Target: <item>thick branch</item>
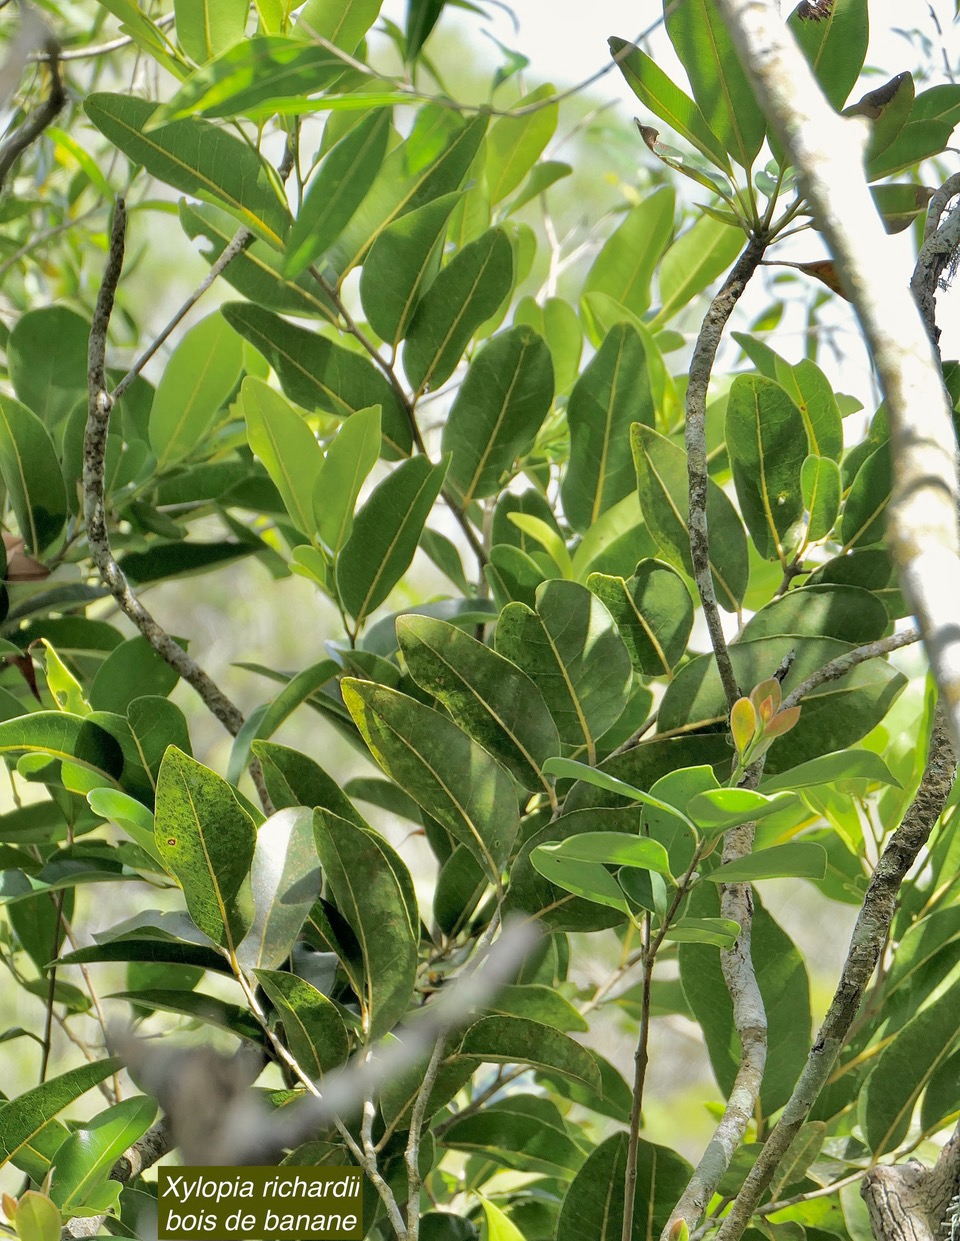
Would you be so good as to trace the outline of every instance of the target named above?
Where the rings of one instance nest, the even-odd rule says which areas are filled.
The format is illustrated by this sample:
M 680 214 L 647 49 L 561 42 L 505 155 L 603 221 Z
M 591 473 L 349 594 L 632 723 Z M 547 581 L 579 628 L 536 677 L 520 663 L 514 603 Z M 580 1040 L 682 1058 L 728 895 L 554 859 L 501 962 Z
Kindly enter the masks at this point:
M 708 478 L 705 429 L 707 393 L 713 366 L 724 328 L 748 281 L 761 261 L 765 246 L 765 240 L 752 237 L 721 288 L 713 299 L 702 324 L 691 360 L 686 395 L 686 423 L 685 430 L 689 499 L 688 531 L 695 578 L 729 711 L 740 694 L 722 629 L 710 565 L 707 513 Z
M 942 1241 L 945 1232 L 949 1232 L 946 1222 L 951 1203 L 960 1188 L 960 1125 L 942 1150 L 935 1166 L 929 1169 L 915 1159 L 901 1165 L 873 1167 L 864 1177 L 861 1192 L 867 1206 L 872 1230 L 878 1241 Z
M 840 118 L 827 102 L 772 0 L 718 0 L 718 5 L 763 108 L 798 173 L 801 188 L 840 268 L 846 289 L 854 302 L 884 393 L 890 423 L 894 481 L 888 524 L 891 546 L 906 598 L 919 624 L 955 739 L 960 738 L 960 626 L 955 601 L 960 595 L 960 531 L 957 526 L 960 491 L 952 413 L 938 362 L 916 307 L 903 294 L 894 265 L 881 259 L 889 244 L 872 201 L 862 168 L 868 128 L 860 118 Z
M 943 708 L 937 704 L 927 763 L 916 795 L 899 826 L 889 839 L 866 892 L 836 990 L 806 1064 L 781 1117 L 768 1138 L 721 1227 L 716 1241 L 739 1241 L 785 1153 L 804 1122 L 834 1066 L 859 1009 L 866 988 L 876 966 L 894 914 L 898 891 L 943 809 L 953 783 L 957 757 Z

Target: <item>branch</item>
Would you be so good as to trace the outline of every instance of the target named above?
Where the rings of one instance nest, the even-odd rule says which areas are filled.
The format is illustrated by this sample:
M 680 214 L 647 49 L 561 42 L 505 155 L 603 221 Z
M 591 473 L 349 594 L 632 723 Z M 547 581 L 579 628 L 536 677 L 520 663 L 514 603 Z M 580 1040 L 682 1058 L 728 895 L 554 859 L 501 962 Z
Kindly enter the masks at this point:
M 752 237 L 721 288 L 713 299 L 702 324 L 691 359 L 686 397 L 686 424 L 685 429 L 689 498 L 688 531 L 695 578 L 727 704 L 728 712 L 740 694 L 721 624 L 710 564 L 707 518 L 708 479 L 705 426 L 707 393 L 713 366 L 724 328 L 748 281 L 761 261 L 766 243 L 763 238 Z
M 960 174 L 953 174 L 930 201 L 924 231 L 924 239 L 917 258 L 910 285 L 932 344 L 937 348 L 940 334 L 936 322 L 936 292 L 944 270 L 960 244 L 960 211 L 956 207 L 944 223 L 940 222 L 950 200 L 960 193 Z
M 716 1241 L 739 1241 L 783 1157 L 804 1122 L 839 1057 L 885 943 L 895 908 L 898 891 L 944 808 L 953 783 L 957 759 L 944 708 L 937 703 L 927 762 L 917 793 L 901 823 L 889 839 L 870 882 L 852 934 L 850 946 L 833 999 L 810 1052 L 808 1061 L 778 1122 L 765 1143 L 719 1231 Z
M 821 685 L 841 678 L 858 665 L 871 659 L 881 657 L 895 650 L 919 641 L 922 634 L 917 626 L 913 625 L 902 631 L 843 653 L 814 672 L 791 691 L 782 702 L 781 711 L 795 706 Z
M 0 147 L 0 190 L 17 159 L 42 133 L 64 106 L 66 99 L 59 67 L 60 45 L 40 17 L 32 10 L 28 10 L 24 17 L 20 33 L 3 68 L 3 77 L 17 69 L 17 59 L 24 50 L 24 44 L 42 46 L 48 58 L 51 82 L 48 95 L 41 103 Z
M 866 1202 L 872 1230 L 878 1241 L 943 1241 L 944 1232 L 953 1231 L 947 1227 L 952 1201 L 960 1188 L 960 1124 L 942 1150 L 934 1167 L 929 1169 L 917 1160 L 894 1166 L 877 1166 L 866 1172 L 860 1193 Z
M 960 533 L 957 516 L 960 493 L 952 412 L 937 359 L 918 311 L 904 296 L 893 265 L 881 259 L 889 244 L 872 200 L 862 169 L 868 127 L 861 118 L 840 118 L 828 103 L 771 0 L 718 0 L 718 6 L 761 104 L 798 174 L 800 186 L 840 268 L 846 289 L 854 303 L 883 389 L 890 422 L 894 485 L 889 511 L 888 534 L 906 599 L 917 619 L 955 739 L 960 739 L 960 626 L 956 618 L 956 601 L 960 594 Z
M 126 220 L 125 201 L 118 197 L 115 208 L 107 264 L 98 295 L 90 331 L 88 361 L 88 416 L 84 435 L 83 458 L 84 514 L 90 553 L 102 580 L 122 610 L 165 661 L 196 690 L 207 707 L 234 737 L 244 724 L 244 716 L 208 675 L 165 631 L 137 598 L 112 552 L 107 529 L 104 502 L 104 467 L 108 428 L 113 401 L 106 389 L 105 357 L 107 333 L 123 262 Z M 272 813 L 272 806 L 258 765 L 251 764 L 251 771 L 266 813 Z

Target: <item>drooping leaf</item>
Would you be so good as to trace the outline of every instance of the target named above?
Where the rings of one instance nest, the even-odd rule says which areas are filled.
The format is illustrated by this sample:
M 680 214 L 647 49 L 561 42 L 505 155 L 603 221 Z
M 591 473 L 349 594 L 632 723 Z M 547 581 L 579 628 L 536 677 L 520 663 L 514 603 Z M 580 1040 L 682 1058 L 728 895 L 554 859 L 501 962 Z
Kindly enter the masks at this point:
M 490 128 L 486 141 L 487 155 L 485 173 L 489 202 L 493 206 L 506 198 L 520 183 L 534 164 L 555 131 L 558 117 L 558 103 L 548 102 L 557 92 L 551 83 L 544 83 L 518 100 L 515 106 L 517 110 L 528 109 L 523 115 L 499 117 Z
M 378 763 L 391 778 L 473 853 L 493 882 L 498 882 L 518 829 L 518 814 L 513 782 L 506 770 L 465 732 L 445 716 L 396 691 L 352 678 L 344 678 L 340 684 L 345 702 Z
M 599 573 L 590 574 L 586 584 L 602 601 L 608 609 L 629 652 L 636 672 L 649 676 L 669 676 L 685 651 L 693 622 L 693 605 L 688 588 L 673 568 L 648 557 L 638 563 L 634 575 L 627 580 Z
M 476 355 L 458 392 L 444 426 L 442 446 L 450 454 L 449 483 L 465 507 L 474 499 L 496 494 L 503 477 L 523 451 L 531 445 L 552 403 L 554 388 L 553 368 L 549 350 L 542 338 L 529 327 L 515 326 L 494 337 Z
M 251 924 L 253 912 L 249 878 L 256 837 L 254 822 L 238 800 L 230 785 L 215 773 L 172 746 L 166 752 L 159 773 L 156 803 L 156 843 L 165 864 L 181 885 L 190 915 L 198 927 L 215 943 L 234 952 Z
M 39 555 L 58 537 L 63 527 L 67 511 L 66 496 L 60 464 L 49 432 L 37 414 L 9 396 L 0 395 L 0 473 L 28 555 Z
M 116 784 L 123 766 L 123 755 L 119 744 L 110 733 L 88 718 L 74 716 L 58 711 L 40 711 L 0 723 L 0 754 L 42 754 L 86 768 L 110 784 Z
M 404 863 L 374 831 L 360 827 L 323 809 L 315 812 L 316 845 L 327 884 L 339 910 L 357 938 L 362 956 L 365 1033 L 373 1041 L 391 1029 L 406 1011 L 411 1001 L 416 973 L 419 926 L 413 922 L 402 875 L 397 873 Z M 412 889 L 408 874 L 406 886 Z
M 252 924 L 236 950 L 237 960 L 245 970 L 276 970 L 287 959 L 308 914 L 320 893 L 321 880 L 314 837 L 312 808 L 300 807 L 283 809 L 268 817 L 258 829 L 250 874 L 254 913 Z
M 596 1063 L 587 1051 L 567 1035 L 542 1023 L 525 1018 L 505 1016 L 488 1016 L 475 1021 L 465 1032 L 459 1046 L 459 1054 L 494 1063 L 528 1063 L 541 1069 L 550 1070 L 580 1082 L 595 1090 L 601 1090 L 600 1075 Z

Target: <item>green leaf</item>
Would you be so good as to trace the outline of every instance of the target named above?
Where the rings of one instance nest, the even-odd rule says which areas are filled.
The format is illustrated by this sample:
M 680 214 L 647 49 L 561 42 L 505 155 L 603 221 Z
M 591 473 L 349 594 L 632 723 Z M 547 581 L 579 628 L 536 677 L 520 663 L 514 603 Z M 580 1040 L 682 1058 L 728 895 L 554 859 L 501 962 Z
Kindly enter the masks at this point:
M 554 566 L 565 579 L 572 580 L 574 576 L 572 559 L 561 534 L 554 528 L 553 524 L 531 514 L 515 512 L 508 515 L 508 520 L 538 544 L 552 561 L 551 571 Z M 537 552 L 531 552 L 531 558 L 536 557 L 538 563 L 543 564 L 543 557 Z
M 97 711 L 109 711 L 125 715 L 133 700 L 147 697 L 151 702 L 157 697 L 165 698 L 175 687 L 180 676 L 154 649 L 142 634 L 122 643 L 111 651 L 101 665 L 90 687 L 88 696 L 91 707 Z
M 356 936 L 362 954 L 364 1027 L 367 1038 L 372 1042 L 390 1030 L 406 1012 L 412 999 L 418 959 L 419 919 L 412 921 L 406 888 L 413 888 L 398 855 L 377 834 L 321 809 L 315 812 L 316 843 L 327 885 L 339 910 Z
M 777 776 L 765 778 L 762 783 L 762 792 L 769 793 L 784 789 L 793 790 L 847 780 L 865 780 L 897 787 L 901 787 L 882 758 L 871 750 L 859 749 L 848 749 L 822 756 L 789 769 Z
M 770 796 L 744 788 L 719 788 L 699 793 L 686 804 L 686 813 L 701 831 L 710 835 L 722 833 L 739 824 L 754 821 L 791 806 L 795 804 L 791 793 L 786 792 Z
M 542 338 L 529 327 L 515 326 L 496 336 L 477 353 L 461 385 L 444 426 L 442 444 L 444 452 L 450 452 L 449 483 L 464 507 L 474 499 L 497 494 L 504 476 L 531 445 L 550 408 L 554 391 L 553 367 L 549 350 Z
M 660 811 L 668 816 L 676 818 L 692 827 L 693 825 L 682 809 L 650 794 L 602 770 L 565 758 L 553 758 L 544 765 L 545 774 L 575 779 Z
M 588 1024 L 573 1005 L 559 993 L 547 986 L 539 984 L 512 985 L 502 986 L 486 1006 L 496 1014 L 531 1019 L 560 1030 L 586 1032 L 589 1028 Z
M 631 442 L 637 473 L 641 508 L 646 525 L 659 545 L 663 558 L 692 578 L 693 570 L 687 526 L 689 508 L 686 457 L 682 449 L 649 427 L 635 424 L 631 429 Z M 719 604 L 727 611 L 737 612 L 747 588 L 748 569 L 747 542 L 741 521 L 729 499 L 712 479 L 707 480 L 707 514 L 711 537 L 710 546 L 712 574 Z
M 927 120 L 915 121 L 911 118 L 891 144 L 868 163 L 867 168 L 868 180 L 873 181 L 910 169 L 922 160 L 940 154 L 946 147 L 954 128 L 952 121 Z
M 242 0 L 174 0 L 177 40 L 189 57 L 199 64 L 203 64 L 222 51 L 243 38 L 249 6 Z
M 546 192 L 554 183 L 572 174 L 573 170 L 570 165 L 559 161 L 541 161 L 534 166 L 518 194 L 507 204 L 503 214 L 508 218 L 528 203 Z
M 299 13 L 296 29 L 304 37 L 311 40 L 320 37 L 349 53 L 353 53 L 379 14 L 381 0 L 308 0 Z
M 284 392 L 292 401 L 308 410 L 322 409 L 342 418 L 375 405 L 381 405 L 384 442 L 395 456 L 406 456 L 413 445 L 409 419 L 397 395 L 383 374 L 364 358 L 324 337 L 294 325 L 259 307 L 243 303 L 229 303 L 220 309 L 231 325 L 267 358 L 277 375 Z
M 62 1222 L 60 1211 L 46 1195 L 34 1190 L 29 1190 L 17 1200 L 15 1235 L 22 1241 L 56 1241 L 61 1234 Z
M 313 829 L 313 810 L 303 807 L 280 809 L 258 827 L 250 875 L 254 912 L 252 924 L 236 951 L 237 960 L 244 970 L 276 970 L 287 959 L 308 914 L 320 894 L 321 880 Z
M 586 585 L 607 607 L 630 654 L 635 671 L 645 676 L 669 676 L 685 652 L 693 622 L 693 605 L 688 588 L 673 568 L 648 557 L 638 562 L 635 574 L 629 580 L 594 572 L 588 576 Z
M 909 183 L 888 183 L 871 187 L 871 193 L 887 233 L 894 234 L 904 231 L 924 212 L 927 205 L 930 190 L 924 187 Z
M 518 829 L 518 813 L 513 781 L 505 769 L 467 734 L 445 716 L 396 691 L 349 677 L 340 682 L 344 700 L 380 767 L 475 856 L 493 882 L 498 883 Z
M 839 514 L 842 485 L 839 466 L 829 457 L 806 456 L 801 469 L 801 486 L 804 508 L 808 516 L 807 521 L 806 540 L 811 543 L 825 539 L 833 529 Z
M 759 375 L 742 375 L 735 379 L 730 390 L 726 414 L 725 435 L 738 497 L 746 525 L 761 557 L 783 561 L 792 547 L 791 537 L 804 509 L 800 480 L 801 467 L 807 454 L 806 434 L 800 412 L 781 385 Z
M 790 15 L 787 24 L 800 46 L 817 80 L 832 106 L 839 111 L 859 77 L 866 55 L 868 39 L 868 21 L 867 0 L 835 0 L 815 11 L 801 3 Z
M 767 770 L 771 775 L 832 750 L 842 749 L 866 734 L 881 720 L 905 683 L 905 678 L 885 661 L 877 659 L 861 665 L 838 680 L 825 684 L 804 699 L 800 720 L 788 736 L 775 741 L 767 756 Z M 851 644 L 832 639 L 784 636 L 737 642 L 729 648 L 737 682 L 745 687 L 757 684 L 775 670 L 790 650 L 795 652 L 795 660 L 783 683 L 784 695 L 814 671 L 851 648 Z M 705 729 L 726 721 L 727 709 L 712 656 L 698 656 L 685 665 L 669 684 L 659 710 L 658 727 L 664 732 L 676 727 Z
M 511 289 L 513 278 L 513 251 L 506 233 L 498 228 L 488 231 L 459 251 L 437 276 L 419 303 L 406 336 L 403 358 L 404 371 L 417 394 L 441 387 L 454 371 L 470 338 L 479 326 L 492 316 Z
M 488 1016 L 475 1021 L 464 1033 L 459 1049 L 460 1054 L 493 1063 L 526 1063 L 544 1071 L 552 1071 L 579 1082 L 599 1093 L 601 1086 L 599 1069 L 589 1052 L 568 1036 L 540 1022 L 518 1017 Z
M 630 324 L 624 323 L 614 325 L 572 389 L 567 406 L 567 419 L 570 430 L 570 454 L 560 489 L 565 517 L 577 532 L 584 533 L 593 526 L 601 514 L 634 490 L 635 477 L 630 449 L 629 429 L 632 423 L 655 424 L 654 409 L 648 381 L 645 350 L 642 340 Z
M 132 737 L 138 749 L 143 766 L 151 776 L 155 785 L 164 753 L 168 745 L 175 745 L 186 754 L 191 754 L 189 734 L 185 718 L 180 708 L 161 697 L 147 696 L 134 698 L 127 708 L 127 719 Z
M 327 258 L 341 278 L 360 261 L 364 254 L 386 228 L 402 216 L 441 196 L 458 189 L 474 161 L 487 128 L 487 118 L 479 116 L 466 123 L 454 110 L 437 105 L 427 105 L 418 112 L 410 135 L 388 154 L 370 191 Z
M 34 556 L 41 554 L 61 533 L 67 513 L 66 495 L 61 467 L 49 432 L 39 417 L 24 405 L 10 397 L 0 394 L 0 473 L 27 553 Z
M 313 178 L 290 232 L 284 269 L 286 276 L 297 276 L 334 243 L 362 201 L 376 177 L 386 151 L 391 119 L 389 109 L 376 109 L 351 128 L 326 156 Z
M 761 147 L 766 129 L 766 124 L 723 18 L 711 0 L 686 0 L 681 4 L 664 9 L 666 30 L 690 81 L 694 96 L 711 130 L 720 138 L 727 150 L 743 168 L 749 169 Z
M 155 842 L 153 813 L 140 802 L 126 793 L 113 789 L 98 787 L 86 795 L 89 805 L 97 815 L 122 827 L 141 848 L 162 865 L 162 860 Z
M 362 267 L 359 290 L 362 304 L 370 325 L 382 340 L 395 347 L 405 336 L 423 293 L 439 267 L 443 240 L 450 215 L 462 196 L 457 193 L 449 193 L 427 202 L 397 219 L 380 233 L 368 252 Z
M 49 429 L 54 429 L 86 394 L 86 361 L 90 330 L 89 320 L 65 305 L 48 305 L 25 310 L 12 326 L 6 348 L 10 382 L 18 399 L 40 418 Z
M 46 639 L 39 639 L 43 650 L 44 672 L 47 686 L 58 708 L 71 714 L 79 716 L 90 715 L 91 707 L 84 697 L 82 687 L 63 662 L 56 650 Z
M 263 1047 L 265 1040 L 260 1024 L 247 1008 L 222 1000 L 211 995 L 178 988 L 156 989 L 141 988 L 135 991 L 113 992 L 105 998 L 127 1000 L 138 1009 L 171 1013 L 224 1030 L 258 1049 Z
M 312 984 L 292 973 L 266 969 L 256 969 L 256 977 L 276 1009 L 283 1026 L 284 1038 L 297 1061 L 312 1079 L 319 1079 L 327 1071 L 340 1065 L 346 1060 L 349 1050 L 349 1042 L 345 1027 L 336 1006 Z
M 540 870 L 539 860 L 558 857 L 568 860 L 632 867 L 655 872 L 670 877 L 670 869 L 666 851 L 658 841 L 643 837 L 636 837 L 610 832 L 586 832 L 557 844 L 545 844 L 534 850 L 531 859 L 535 867 Z
M 119 744 L 111 734 L 88 718 L 74 716 L 58 711 L 40 711 L 0 723 L 0 754 L 42 754 L 86 768 L 115 786 L 123 766 L 123 755 Z
M 557 93 L 552 83 L 544 83 L 518 100 L 514 106 L 518 109 L 531 109 L 524 115 L 499 117 L 490 128 L 486 143 L 487 154 L 485 174 L 488 199 L 491 205 L 496 205 L 509 195 L 521 182 L 533 165 L 556 130 L 559 109 L 557 102 L 544 103 Z M 531 105 L 544 104 L 538 108 Z
M 52 1078 L 21 1094 L 14 1100 L 0 1105 L 0 1166 L 19 1154 L 22 1148 L 33 1141 L 48 1122 L 87 1091 L 120 1070 L 122 1062 L 116 1058 L 104 1058 Z
M 587 588 L 575 582 L 555 580 L 544 583 L 536 592 L 536 612 L 522 603 L 510 603 L 501 614 L 496 633 L 496 650 L 519 666 L 538 685 L 557 726 L 562 741 L 574 745 L 585 745 L 589 754 L 595 754 L 596 741 L 622 714 L 632 682 L 632 667 L 627 650 L 607 609 Z
M 279 193 L 268 165 L 250 145 L 211 123 L 198 119 L 176 121 L 145 134 L 156 107 L 137 96 L 102 93 L 88 94 L 83 105 L 92 123 L 135 164 L 143 165 L 147 172 L 179 191 L 225 206 L 237 219 L 270 244 L 279 247 L 290 224 L 289 210 Z
M 585 900 L 612 908 L 629 916 L 630 907 L 619 884 L 602 863 L 571 859 L 559 854 L 549 845 L 539 845 L 530 852 L 530 863 L 553 887 L 561 889 Z
M 360 625 L 372 611 L 384 601 L 410 565 L 426 520 L 442 487 L 447 466 L 446 460 L 435 466 L 425 457 L 419 456 L 401 464 L 376 487 L 356 515 L 351 533 L 338 556 L 336 572 L 337 589 L 344 606 Z
M 733 947 L 740 933 L 740 925 L 733 920 L 722 918 L 698 918 L 682 917 L 670 925 L 663 938 L 674 942 L 706 945 L 727 950 Z
M 801 954 L 754 894 L 754 912 L 751 948 L 752 958 L 767 1017 L 769 1046 L 777 1051 L 767 1059 L 760 1099 L 763 1114 L 770 1115 L 786 1102 L 807 1059 L 810 1046 L 811 1019 L 808 978 Z M 737 1072 L 739 1042 L 734 1029 L 731 1002 L 723 978 L 719 956 L 715 947 L 685 942 L 679 949 L 680 976 L 687 1000 L 703 1031 L 713 1070 L 721 1090 L 728 1095 Z M 701 918 L 714 917 L 719 910 L 719 895 L 712 885 L 700 884 L 692 891 L 687 913 Z
M 187 79 L 173 97 L 163 104 L 152 119 L 150 128 L 192 116 L 215 118 L 242 117 L 265 121 L 293 96 L 308 96 L 320 91 L 343 73 L 345 62 L 321 46 L 305 46 L 302 40 L 276 35 L 260 35 L 237 42 L 217 55 Z
M 558 1109 L 550 1100 L 535 1096 L 512 1094 L 506 1098 L 487 1105 L 478 1113 L 456 1120 L 444 1133 L 444 1145 L 471 1154 L 478 1160 L 516 1172 L 537 1173 L 544 1177 L 568 1179 L 582 1162 L 582 1152 L 564 1128 Z
M 324 463 L 323 454 L 315 434 L 302 414 L 293 408 L 289 402 L 262 380 L 248 375 L 243 380 L 240 395 L 240 404 L 247 427 L 247 438 L 251 448 L 266 468 L 281 496 L 288 513 L 295 526 L 310 538 L 315 528 L 313 499 L 315 489 Z
M 626 80 L 642 103 L 693 146 L 719 169 L 730 172 L 730 163 L 725 149 L 697 105 L 660 68 L 655 61 L 635 45 L 619 38 L 610 38 L 609 43 L 611 53 Z
M 457 724 L 509 769 L 522 786 L 534 792 L 549 786 L 539 772 L 547 758 L 561 753 L 558 732 L 539 689 L 519 668 L 454 625 L 424 616 L 401 618 L 397 623 L 397 633 L 407 670 L 416 682 L 443 705 Z
M 661 307 L 649 324 L 650 331 L 655 332 L 662 327 L 681 309 L 731 266 L 743 246 L 743 234 L 741 230 L 707 216 L 702 216 L 677 239 L 664 254 L 658 274 L 661 300 Z
M 839 461 L 843 451 L 843 434 L 842 419 L 836 396 L 828 379 L 812 360 L 805 359 L 795 366 L 791 366 L 778 356 L 774 354 L 774 378 L 785 389 L 802 416 L 806 430 L 810 453 L 827 457 Z
M 159 773 L 156 802 L 156 843 L 166 866 L 181 885 L 189 912 L 197 926 L 215 943 L 233 953 L 251 925 L 253 912 L 249 878 L 257 833 L 252 818 L 241 805 L 229 783 L 173 746 L 166 751 Z
M 74 1130 L 57 1149 L 55 1173 L 49 1190 L 53 1201 L 67 1214 L 77 1213 L 86 1203 L 91 1192 L 104 1184 L 117 1161 L 149 1128 L 156 1118 L 157 1102 L 149 1096 L 139 1095 L 115 1104 Z
M 875 641 L 883 635 L 888 625 L 887 613 L 882 603 L 872 592 L 856 586 L 826 584 L 802 587 L 773 600 L 758 611 L 744 627 L 741 637 L 751 641 L 763 637 L 775 637 L 787 634 L 831 637 L 856 645 Z
M 792 842 L 784 845 L 776 845 L 750 854 L 743 858 L 723 864 L 715 870 L 704 875 L 704 879 L 717 883 L 752 883 L 763 879 L 788 877 L 821 880 L 826 875 L 827 852 L 820 844 L 804 842 Z
M 486 1225 L 487 1241 L 525 1241 L 524 1236 L 510 1218 L 493 1203 L 486 1198 L 482 1198 L 482 1204 Z
M 592 1241 L 622 1241 L 624 1189 L 627 1160 L 628 1135 L 621 1131 L 606 1139 L 594 1149 L 575 1177 L 565 1197 L 557 1225 L 556 1241 L 582 1241 L 586 1236 Z M 687 1161 L 668 1148 L 650 1143 L 640 1138 L 637 1150 L 637 1178 L 631 1241 L 647 1241 L 660 1235 L 686 1185 L 692 1170 Z
M 881 1052 L 875 1066 L 859 1096 L 859 1117 L 865 1139 L 871 1151 L 877 1155 L 896 1149 L 906 1136 L 917 1101 L 932 1075 L 954 1050 L 957 1031 L 956 1015 L 960 982 L 960 967 L 955 967 L 929 996 L 924 997 L 920 1009 Z
M 584 293 L 598 292 L 606 294 L 634 314 L 640 316 L 649 309 L 651 298 L 651 279 L 658 263 L 673 237 L 674 227 L 675 197 L 672 187 L 662 186 L 629 211 L 620 225 L 605 243 L 593 263 L 584 286 Z M 609 354 L 604 371 L 613 370 Z
M 839 533 L 846 551 L 855 546 L 860 547 L 883 540 L 886 528 L 885 511 L 891 495 L 892 482 L 890 445 L 886 442 L 870 454 L 860 467 L 847 494 L 840 522 Z

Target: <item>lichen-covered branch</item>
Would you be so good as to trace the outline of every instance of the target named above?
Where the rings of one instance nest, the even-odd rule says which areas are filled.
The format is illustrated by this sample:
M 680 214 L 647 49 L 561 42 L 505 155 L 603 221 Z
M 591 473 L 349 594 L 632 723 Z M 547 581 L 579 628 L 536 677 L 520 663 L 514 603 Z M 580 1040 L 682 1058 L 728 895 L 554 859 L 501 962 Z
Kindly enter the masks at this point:
M 862 168 L 869 127 L 861 118 L 841 118 L 828 103 L 772 0 L 718 0 L 718 5 L 762 107 L 798 174 L 800 187 L 840 269 L 846 290 L 855 306 L 883 389 L 890 424 L 894 483 L 888 514 L 889 539 L 905 596 L 918 622 L 955 739 L 960 737 L 960 625 L 955 603 L 960 594 L 960 531 L 957 524 L 960 487 L 951 408 L 934 350 L 913 300 L 904 296 L 894 265 L 881 259 L 889 243 L 873 203 Z
M 802 700 L 822 685 L 841 678 L 858 665 L 919 641 L 921 636 L 919 627 L 912 625 L 900 631 L 843 653 L 819 668 L 793 689 L 782 701 L 781 711 L 800 704 Z
M 957 757 L 945 712 L 938 702 L 926 765 L 917 793 L 901 823 L 888 840 L 869 885 L 855 925 L 837 988 L 800 1078 L 778 1122 L 765 1143 L 719 1231 L 717 1241 L 739 1241 L 783 1157 L 809 1113 L 836 1062 L 858 1012 L 865 990 L 879 959 L 894 914 L 898 891 L 946 804 L 954 779 Z
M 936 323 L 936 292 L 943 273 L 960 246 L 960 209 L 955 207 L 944 223 L 940 220 L 950 200 L 960 193 L 960 174 L 953 174 L 930 200 L 925 226 L 923 243 L 919 252 L 911 280 L 911 287 L 929 337 L 934 347 L 938 346 L 940 331 Z
M 871 1168 L 864 1177 L 861 1192 L 867 1206 L 872 1231 L 877 1241 L 942 1241 L 949 1229 L 944 1225 L 952 1201 L 960 1189 L 960 1125 L 958 1125 L 932 1169 L 915 1160 L 899 1165 L 882 1165 Z

